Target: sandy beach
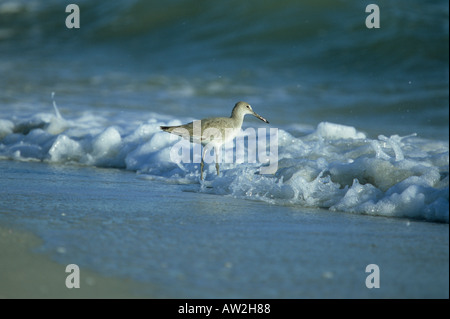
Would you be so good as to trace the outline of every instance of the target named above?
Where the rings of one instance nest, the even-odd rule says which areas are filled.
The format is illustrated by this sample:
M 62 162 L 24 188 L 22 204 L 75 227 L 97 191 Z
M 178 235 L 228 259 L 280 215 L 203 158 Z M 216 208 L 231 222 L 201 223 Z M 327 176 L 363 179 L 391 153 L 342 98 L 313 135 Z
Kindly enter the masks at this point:
M 47 256 L 32 251 L 42 243 L 38 237 L 29 232 L 19 230 L 1 225 L 0 230 L 0 249 L 1 253 L 0 264 L 0 299 L 33 298 L 41 299 L 46 298 L 139 298 L 139 294 L 132 292 L 137 290 L 138 284 L 125 279 L 108 278 L 92 271 L 83 269 L 80 273 L 80 288 L 68 289 L 65 284 L 66 278 L 69 274 L 65 272 L 65 265 L 54 262 Z

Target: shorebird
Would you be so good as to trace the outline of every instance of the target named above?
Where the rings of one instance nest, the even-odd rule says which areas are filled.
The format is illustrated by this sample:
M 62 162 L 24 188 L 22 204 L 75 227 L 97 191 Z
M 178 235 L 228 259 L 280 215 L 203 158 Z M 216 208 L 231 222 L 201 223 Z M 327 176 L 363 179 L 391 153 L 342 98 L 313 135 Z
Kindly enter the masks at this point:
M 201 158 L 201 180 L 203 180 L 204 157 L 207 150 L 214 146 L 214 148 L 216 159 L 215 167 L 216 166 L 217 175 L 219 175 L 219 170 L 218 155 L 220 147 L 228 141 L 232 140 L 237 136 L 241 129 L 245 114 L 250 114 L 267 123 L 269 123 L 266 119 L 254 112 L 250 104 L 241 101 L 235 104 L 230 117 L 215 117 L 203 119 L 199 121 L 194 121 L 183 125 L 175 126 L 160 126 L 161 130 L 180 136 L 189 140 L 193 143 L 202 144 L 204 146 Z

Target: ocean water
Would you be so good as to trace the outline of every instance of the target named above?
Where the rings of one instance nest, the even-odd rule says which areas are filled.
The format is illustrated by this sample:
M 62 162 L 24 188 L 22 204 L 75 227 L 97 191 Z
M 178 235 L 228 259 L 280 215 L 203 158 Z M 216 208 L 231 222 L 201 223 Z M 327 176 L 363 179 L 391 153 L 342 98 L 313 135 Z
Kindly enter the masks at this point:
M 124 170 L 16 161 L 0 161 L 2 176 L 0 180 L 0 222 L 5 226 L 31 231 L 42 239 L 42 245 L 36 248 L 33 253 L 43 254 L 60 264 L 60 273 L 64 275 L 67 264 L 77 264 L 80 269 L 80 294 L 94 284 L 93 280 L 86 277 L 86 268 L 106 277 L 131 280 L 139 285 L 128 293 L 131 297 L 172 298 L 448 298 L 449 285 L 448 224 L 427 222 L 397 218 L 337 213 L 328 210 L 295 206 L 273 206 L 264 202 L 196 192 L 180 184 L 152 183 L 145 179 L 137 178 L 135 173 Z M 366 267 L 374 263 L 379 267 L 380 288 L 368 289 Z M 28 268 L 38 277 L 40 270 L 31 261 Z M 22 276 L 2 271 L 1 276 Z M 31 282 L 21 289 L 27 290 Z M 65 288 L 63 280 L 60 287 Z
M 80 29 L 67 29 L 65 4 L 57 1 L 0 1 L 0 160 L 7 164 L 19 163 L 32 167 L 14 172 L 25 180 L 31 169 L 40 170 L 33 164 L 56 166 L 58 170 L 89 169 L 88 179 L 96 180 L 97 169 L 115 169 L 131 173 L 136 182 L 148 186 L 153 205 L 171 211 L 183 207 L 188 215 L 199 209 L 186 198 L 217 198 L 217 202 L 245 201 L 242 210 L 252 212 L 262 208 L 275 213 L 289 209 L 354 215 L 371 221 L 373 217 L 449 224 L 449 6 L 447 1 L 377 1 L 380 11 L 380 29 L 368 29 L 365 24 L 367 3 L 355 1 L 233 1 L 221 2 L 178 0 L 160 2 L 143 0 L 96 2 L 80 0 Z M 277 170 L 271 174 L 259 173 L 267 163 L 221 163 L 221 176 L 216 176 L 214 165 L 206 165 L 206 180 L 200 183 L 198 162 L 175 164 L 170 158 L 170 150 L 178 141 L 159 129 L 159 125 L 175 125 L 211 116 L 228 116 L 235 103 L 241 100 L 249 102 L 255 111 L 271 121 L 269 126 L 247 115 L 243 128 L 266 129 L 268 144 L 276 145 L 269 137 L 269 128 L 277 131 Z M 171 189 L 172 202 L 155 195 L 159 189 Z M 12 209 L 3 188 L 2 210 Z M 54 238 L 40 231 L 50 247 Z M 214 201 L 205 200 L 210 210 L 214 210 Z M 226 151 L 236 152 L 236 144 Z
M 41 1 L 3 1 L 0 5 L 0 68 L 2 93 L 0 97 L 1 117 L 33 115 L 49 111 L 51 92 L 56 92 L 62 114 L 72 118 L 84 111 L 107 118 L 100 111 L 112 112 L 133 111 L 140 120 L 151 119 L 153 113 L 179 119 L 229 115 L 235 102 L 244 99 L 278 128 L 294 130 L 299 126 L 314 128 L 323 121 L 352 126 L 374 137 L 417 133 L 420 137 L 448 141 L 448 65 L 449 49 L 448 26 L 449 6 L 444 0 L 426 4 L 420 1 L 380 1 L 380 29 L 368 29 L 365 24 L 367 3 L 350 1 L 232 1 L 211 3 L 207 1 L 110 1 L 102 4 L 83 0 L 77 2 L 80 8 L 80 29 L 67 29 L 65 6 L 59 0 Z

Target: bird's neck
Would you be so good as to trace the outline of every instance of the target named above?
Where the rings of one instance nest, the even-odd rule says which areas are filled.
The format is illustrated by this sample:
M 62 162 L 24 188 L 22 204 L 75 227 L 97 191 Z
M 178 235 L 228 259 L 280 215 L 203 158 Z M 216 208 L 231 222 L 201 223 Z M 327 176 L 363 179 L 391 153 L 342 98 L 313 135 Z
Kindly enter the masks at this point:
M 244 116 L 242 116 L 236 112 L 232 112 L 232 114 L 230 118 L 237 124 L 239 125 L 235 125 L 241 127 L 244 119 Z

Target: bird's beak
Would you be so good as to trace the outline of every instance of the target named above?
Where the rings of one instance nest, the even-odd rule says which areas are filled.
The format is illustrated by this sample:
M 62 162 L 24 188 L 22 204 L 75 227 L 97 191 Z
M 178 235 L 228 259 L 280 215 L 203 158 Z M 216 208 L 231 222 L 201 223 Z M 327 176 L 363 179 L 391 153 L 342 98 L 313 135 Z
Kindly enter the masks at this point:
M 268 121 L 264 118 L 258 114 L 254 112 L 252 114 L 259 119 L 268 124 L 269 124 L 269 121 Z

